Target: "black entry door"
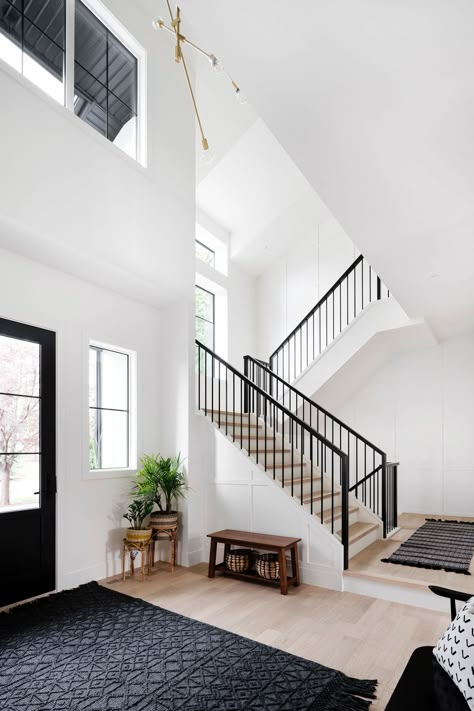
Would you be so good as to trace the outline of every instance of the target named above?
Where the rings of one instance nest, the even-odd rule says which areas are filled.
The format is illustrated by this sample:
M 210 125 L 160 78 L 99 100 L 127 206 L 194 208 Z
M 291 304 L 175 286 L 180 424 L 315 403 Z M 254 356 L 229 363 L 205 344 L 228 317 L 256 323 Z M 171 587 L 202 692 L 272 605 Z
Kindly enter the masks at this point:
M 0 580 L 0 607 L 50 591 L 55 589 L 55 509 L 56 487 L 55 452 L 55 336 L 53 332 L 6 320 L 0 318 L 0 558 L 2 569 Z

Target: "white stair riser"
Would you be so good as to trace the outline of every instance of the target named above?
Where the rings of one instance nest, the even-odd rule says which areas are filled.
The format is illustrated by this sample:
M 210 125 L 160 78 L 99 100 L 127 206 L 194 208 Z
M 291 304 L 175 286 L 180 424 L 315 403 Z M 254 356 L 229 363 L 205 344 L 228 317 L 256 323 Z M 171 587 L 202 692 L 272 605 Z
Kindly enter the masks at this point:
M 349 548 L 349 559 L 353 558 L 353 557 L 373 543 L 380 539 L 380 534 L 379 529 L 375 529 L 364 536 L 363 536 L 358 540 L 351 544 Z

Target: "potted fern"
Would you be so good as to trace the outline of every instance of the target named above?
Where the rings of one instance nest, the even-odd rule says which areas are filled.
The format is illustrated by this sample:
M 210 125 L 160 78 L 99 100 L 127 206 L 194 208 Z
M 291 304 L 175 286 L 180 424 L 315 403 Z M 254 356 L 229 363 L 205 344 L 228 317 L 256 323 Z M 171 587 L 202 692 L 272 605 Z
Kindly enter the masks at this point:
M 156 506 L 158 510 L 152 512 L 150 518 L 150 525 L 156 530 L 172 528 L 178 526 L 178 512 L 172 508 L 178 499 L 184 497 L 188 489 L 183 469 L 183 461 L 179 453 L 177 457 L 165 458 L 159 455 L 145 455 L 141 460 L 141 468 L 136 477 L 136 489 L 134 493 L 147 502 L 151 502 L 153 507 Z
M 127 511 L 123 516 L 131 525 L 126 532 L 126 537 L 129 542 L 139 544 L 146 543 L 150 540 L 152 533 L 152 528 L 144 528 L 144 521 L 151 513 L 153 509 L 153 502 L 145 499 L 137 499 L 132 500 Z

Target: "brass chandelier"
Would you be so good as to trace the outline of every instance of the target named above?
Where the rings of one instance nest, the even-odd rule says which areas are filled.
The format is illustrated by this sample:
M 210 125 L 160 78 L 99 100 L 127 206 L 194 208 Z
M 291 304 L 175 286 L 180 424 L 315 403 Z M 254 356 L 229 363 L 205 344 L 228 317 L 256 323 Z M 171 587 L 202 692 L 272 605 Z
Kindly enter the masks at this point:
M 198 127 L 200 132 L 202 147 L 206 157 L 210 157 L 208 140 L 205 135 L 197 103 L 191 82 L 185 58 L 183 52 L 183 45 L 186 44 L 202 55 L 207 58 L 211 65 L 218 73 L 223 74 L 227 77 L 233 89 L 236 98 L 239 103 L 247 103 L 239 87 L 236 83 L 227 73 L 220 62 L 214 54 L 207 52 L 194 43 L 181 32 L 181 12 L 179 7 L 176 8 L 176 14 L 174 17 L 170 5 L 170 1 L 166 0 L 167 5 L 170 17 L 170 25 L 167 25 L 162 18 L 153 19 L 153 27 L 157 30 L 164 30 L 174 36 L 175 40 L 175 62 L 182 64 L 192 101 Z

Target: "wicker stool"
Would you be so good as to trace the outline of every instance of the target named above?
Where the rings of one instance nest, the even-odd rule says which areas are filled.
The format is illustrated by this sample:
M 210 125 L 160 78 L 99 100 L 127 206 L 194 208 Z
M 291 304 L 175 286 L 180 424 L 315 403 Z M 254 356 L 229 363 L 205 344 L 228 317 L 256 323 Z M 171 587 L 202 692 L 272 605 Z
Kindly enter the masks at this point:
M 151 541 L 137 543 L 131 542 L 125 538 L 123 539 L 122 554 L 122 578 L 124 582 L 126 577 L 125 566 L 126 554 L 129 553 L 130 557 L 130 571 L 132 576 L 134 576 L 135 570 L 134 559 L 139 552 L 141 555 L 141 577 L 142 583 L 145 579 L 145 568 L 147 568 L 147 574 L 151 575 L 151 561 L 150 548 L 152 544 Z
M 155 562 L 155 543 L 164 540 L 170 540 L 170 557 L 171 571 L 173 574 L 176 562 L 177 540 L 177 534 L 178 526 L 167 528 L 162 528 L 156 529 L 151 526 L 153 529 L 153 533 L 150 542 L 150 550 L 151 554 L 150 571 L 153 567 Z

